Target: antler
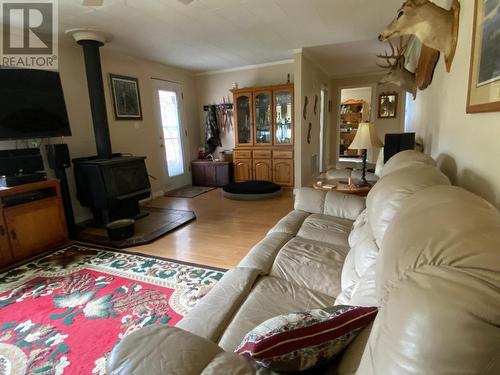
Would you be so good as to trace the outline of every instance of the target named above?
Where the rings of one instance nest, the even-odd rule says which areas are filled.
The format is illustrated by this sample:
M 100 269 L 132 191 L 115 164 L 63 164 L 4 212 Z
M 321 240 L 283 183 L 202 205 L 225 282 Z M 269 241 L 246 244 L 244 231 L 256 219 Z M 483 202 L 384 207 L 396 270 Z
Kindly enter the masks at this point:
M 403 37 L 400 37 L 399 46 L 395 47 L 389 39 L 389 43 L 391 50 L 390 56 L 387 52 L 384 52 L 384 55 L 378 54 L 376 56 L 387 61 L 387 65 L 378 64 L 376 65 L 380 67 L 386 69 L 392 69 L 398 66 L 402 60 L 404 62 L 404 55 L 408 46 L 409 42 L 404 43 Z M 394 63 L 391 63 L 391 60 L 394 60 Z

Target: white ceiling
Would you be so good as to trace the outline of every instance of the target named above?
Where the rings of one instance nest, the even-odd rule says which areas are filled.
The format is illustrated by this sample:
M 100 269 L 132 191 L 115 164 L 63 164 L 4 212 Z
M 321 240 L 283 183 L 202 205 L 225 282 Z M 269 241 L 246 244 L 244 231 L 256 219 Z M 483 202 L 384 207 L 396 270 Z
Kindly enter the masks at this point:
M 306 48 L 305 51 L 312 59 L 322 67 L 324 71 L 332 77 L 340 77 L 351 76 L 384 71 L 375 64 L 380 63 L 385 64 L 386 62 L 377 58 L 375 54 L 382 54 L 385 49 L 389 49 L 388 44 L 379 42 L 376 38 L 370 40 L 328 45 Z
M 114 40 L 106 47 L 126 52 L 133 55 L 198 72 L 225 69 L 249 65 L 260 64 L 292 58 L 294 49 L 313 46 L 326 45 L 373 39 L 394 16 L 397 9 L 401 4 L 401 0 L 195 0 L 187 6 L 176 0 L 105 0 L 102 7 L 84 7 L 81 0 L 59 0 L 60 35 L 69 43 L 68 36 L 63 35 L 66 29 L 82 27 L 99 29 L 113 34 Z M 372 47 L 367 41 L 362 46 Z

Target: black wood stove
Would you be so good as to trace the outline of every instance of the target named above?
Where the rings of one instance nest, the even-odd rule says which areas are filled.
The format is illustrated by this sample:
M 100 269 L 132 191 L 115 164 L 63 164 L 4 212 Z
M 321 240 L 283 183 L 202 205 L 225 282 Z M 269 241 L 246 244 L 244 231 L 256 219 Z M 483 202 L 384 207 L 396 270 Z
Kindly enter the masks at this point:
M 98 155 L 84 158 L 73 159 L 78 199 L 82 205 L 91 209 L 93 213 L 95 225 L 101 226 L 115 220 L 126 218 L 138 218 L 142 216 L 139 205 L 140 200 L 150 197 L 151 189 L 145 162 L 146 157 L 126 156 L 112 153 L 106 109 L 99 49 L 104 43 L 103 39 L 100 35 L 86 32 L 72 34 L 74 38 L 83 48 L 94 131 Z

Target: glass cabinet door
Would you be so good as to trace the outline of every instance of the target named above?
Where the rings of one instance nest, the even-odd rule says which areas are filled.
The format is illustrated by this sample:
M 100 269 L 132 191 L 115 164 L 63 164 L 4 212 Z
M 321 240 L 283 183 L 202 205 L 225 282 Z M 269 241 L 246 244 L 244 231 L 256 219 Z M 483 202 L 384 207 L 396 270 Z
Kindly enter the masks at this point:
M 289 145 L 293 144 L 293 112 L 292 104 L 293 96 L 291 90 L 282 90 L 274 93 L 275 117 L 274 121 L 275 133 L 275 137 L 274 141 L 275 145 Z
M 271 107 L 272 96 L 270 91 L 265 91 L 263 92 L 258 92 L 254 94 L 255 117 L 255 145 L 270 145 L 272 142 L 272 105 Z
M 246 94 L 238 94 L 236 97 L 236 115 L 237 137 L 237 145 L 245 145 L 252 144 L 252 113 L 251 98 L 251 94 L 244 93 Z

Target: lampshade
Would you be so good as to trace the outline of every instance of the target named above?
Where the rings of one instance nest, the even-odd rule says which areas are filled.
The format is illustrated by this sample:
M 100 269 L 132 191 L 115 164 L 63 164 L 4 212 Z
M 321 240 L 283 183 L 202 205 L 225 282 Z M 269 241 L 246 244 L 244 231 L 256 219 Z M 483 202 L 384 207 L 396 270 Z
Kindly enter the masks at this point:
M 367 149 L 378 148 L 383 147 L 383 144 L 378 137 L 376 132 L 375 125 L 371 123 L 364 122 L 359 124 L 357 132 L 353 141 L 350 145 L 348 149 Z

